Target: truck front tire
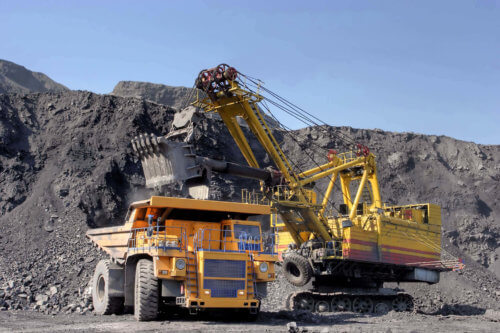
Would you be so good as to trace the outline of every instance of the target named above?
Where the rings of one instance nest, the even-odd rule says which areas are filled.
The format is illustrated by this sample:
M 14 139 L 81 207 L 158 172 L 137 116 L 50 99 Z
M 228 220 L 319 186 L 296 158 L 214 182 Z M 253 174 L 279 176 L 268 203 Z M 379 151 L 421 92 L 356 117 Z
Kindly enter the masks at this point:
M 146 259 L 141 259 L 137 262 L 135 280 L 134 311 L 135 318 L 139 321 L 147 321 L 156 319 L 158 315 L 159 301 L 159 289 L 158 280 L 154 273 L 153 261 Z
M 98 314 L 102 315 L 119 314 L 123 312 L 123 305 L 124 301 L 123 297 L 109 297 L 110 281 L 109 275 L 110 269 L 110 260 L 100 260 L 96 267 L 92 281 L 92 296 L 94 311 Z

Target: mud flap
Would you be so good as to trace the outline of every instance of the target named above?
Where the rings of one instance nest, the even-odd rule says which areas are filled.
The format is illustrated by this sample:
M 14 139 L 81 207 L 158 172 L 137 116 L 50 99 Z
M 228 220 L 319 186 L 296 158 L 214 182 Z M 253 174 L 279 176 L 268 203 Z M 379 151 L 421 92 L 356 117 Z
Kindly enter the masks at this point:
M 109 278 L 108 293 L 109 297 L 124 297 L 125 293 L 124 292 L 124 272 L 125 274 L 124 268 L 114 263 L 110 263 L 109 268 Z

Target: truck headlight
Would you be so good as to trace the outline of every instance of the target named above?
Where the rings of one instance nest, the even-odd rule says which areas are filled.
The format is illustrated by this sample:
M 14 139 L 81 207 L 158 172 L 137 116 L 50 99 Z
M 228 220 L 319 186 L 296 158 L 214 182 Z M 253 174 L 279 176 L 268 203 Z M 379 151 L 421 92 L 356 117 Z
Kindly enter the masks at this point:
M 175 265 L 175 267 L 179 270 L 183 270 L 185 268 L 186 264 L 185 260 L 183 259 L 177 259 Z
M 268 270 L 268 264 L 265 262 L 261 263 L 259 266 L 259 270 L 263 273 L 267 272 Z

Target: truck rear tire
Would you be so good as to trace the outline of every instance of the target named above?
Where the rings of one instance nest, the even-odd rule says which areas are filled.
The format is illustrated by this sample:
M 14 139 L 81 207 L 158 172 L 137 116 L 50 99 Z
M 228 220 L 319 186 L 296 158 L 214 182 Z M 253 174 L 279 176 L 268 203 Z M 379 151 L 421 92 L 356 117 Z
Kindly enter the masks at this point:
M 296 253 L 289 253 L 285 258 L 283 264 L 283 268 L 284 274 L 287 280 L 294 286 L 301 287 L 307 284 L 310 280 L 313 274 L 312 268 L 307 259 L 300 255 Z
M 109 297 L 109 292 L 110 283 L 109 274 L 110 260 L 101 260 L 96 266 L 92 281 L 92 296 L 94 311 L 98 314 L 102 315 L 119 314 L 123 312 L 124 297 Z
M 135 318 L 139 321 L 147 321 L 156 319 L 158 315 L 159 303 L 159 289 L 158 280 L 154 273 L 153 261 L 146 259 L 141 259 L 137 262 L 135 280 L 134 311 Z

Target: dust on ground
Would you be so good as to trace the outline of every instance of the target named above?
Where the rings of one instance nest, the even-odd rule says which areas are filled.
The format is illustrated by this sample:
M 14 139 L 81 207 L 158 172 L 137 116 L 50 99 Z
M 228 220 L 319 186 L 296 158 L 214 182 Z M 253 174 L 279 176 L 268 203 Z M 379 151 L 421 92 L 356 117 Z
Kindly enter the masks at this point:
M 157 332 L 161 331 L 178 332 L 309 332 L 479 332 L 498 332 L 500 313 L 487 314 L 478 316 L 436 315 L 391 312 L 382 316 L 370 316 L 352 313 L 302 314 L 287 311 L 273 312 L 263 312 L 257 322 L 233 322 L 221 319 L 216 320 L 192 318 L 165 318 L 151 322 L 136 322 L 132 315 L 111 316 L 81 315 L 72 314 L 51 316 L 29 311 L 5 311 L 0 313 L 0 332 L 141 332 Z

